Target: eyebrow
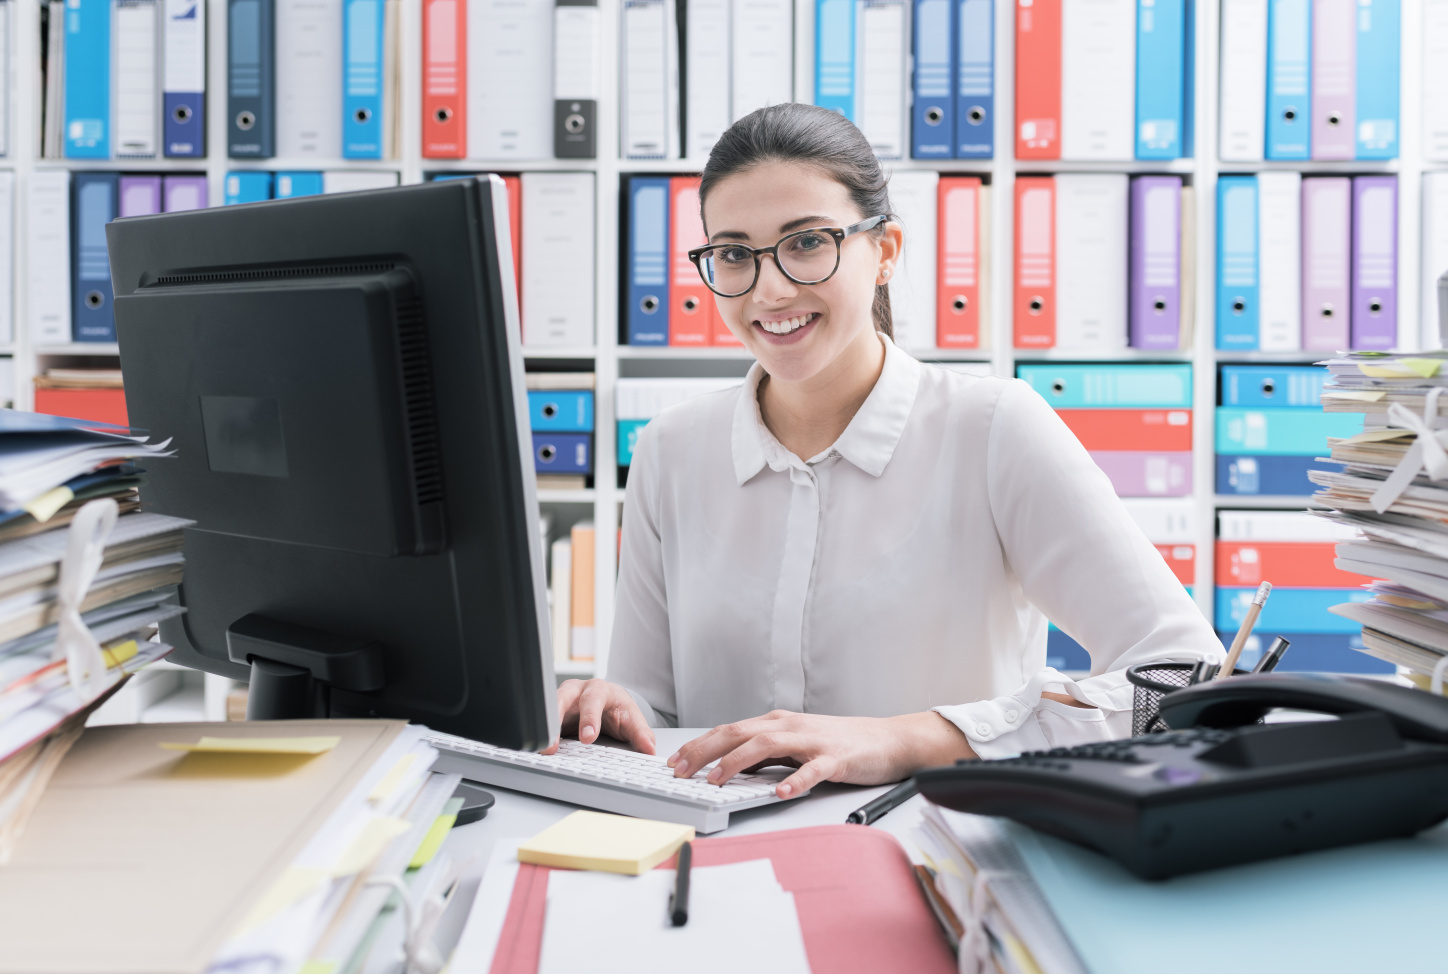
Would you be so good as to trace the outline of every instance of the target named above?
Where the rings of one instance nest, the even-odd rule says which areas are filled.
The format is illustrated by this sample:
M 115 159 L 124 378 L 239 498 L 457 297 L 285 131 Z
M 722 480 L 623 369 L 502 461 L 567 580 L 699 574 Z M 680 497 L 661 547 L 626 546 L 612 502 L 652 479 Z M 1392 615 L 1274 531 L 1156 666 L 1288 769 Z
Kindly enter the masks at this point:
M 795 219 L 780 226 L 779 233 L 784 234 L 808 226 L 820 226 L 833 225 L 829 216 L 812 215 Z M 748 240 L 750 235 L 741 231 L 720 231 L 710 236 L 710 242 L 721 239 Z

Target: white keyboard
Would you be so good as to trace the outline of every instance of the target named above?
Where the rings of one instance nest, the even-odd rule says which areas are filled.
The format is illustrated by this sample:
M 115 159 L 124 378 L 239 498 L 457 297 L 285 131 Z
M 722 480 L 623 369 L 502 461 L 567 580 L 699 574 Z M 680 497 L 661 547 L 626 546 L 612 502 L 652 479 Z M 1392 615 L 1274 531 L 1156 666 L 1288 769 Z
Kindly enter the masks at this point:
M 781 774 L 739 774 L 721 787 L 705 781 L 706 770 L 691 778 L 677 779 L 663 758 L 603 745 L 564 739 L 555 754 L 547 755 L 505 749 L 430 730 L 426 740 L 441 752 L 435 772 L 457 773 L 473 781 L 615 813 L 692 825 L 699 833 L 717 832 L 727 827 L 730 813 L 779 801 L 774 792 Z

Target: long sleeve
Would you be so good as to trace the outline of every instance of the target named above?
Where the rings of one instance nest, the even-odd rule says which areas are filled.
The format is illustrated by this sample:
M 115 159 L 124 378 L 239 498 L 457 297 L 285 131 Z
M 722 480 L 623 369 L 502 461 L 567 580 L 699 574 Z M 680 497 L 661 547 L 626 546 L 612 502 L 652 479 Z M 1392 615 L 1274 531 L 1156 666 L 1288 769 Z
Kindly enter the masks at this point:
M 1220 659 L 1222 650 L 1206 620 L 1116 496 L 1109 481 L 1051 407 L 1024 383 L 1012 380 L 997 401 L 987 453 L 990 506 L 1003 551 L 1026 599 L 1087 649 L 1092 659 L 1091 676 L 1075 681 L 1048 667 L 1026 674 L 1019 689 L 998 698 L 934 708 L 963 731 L 980 757 L 1004 757 L 1024 751 L 1128 735 L 1134 689 L 1125 678 L 1126 667 L 1151 660 Z M 1076 708 L 1041 698 L 1042 690 L 1062 692 L 1092 707 Z

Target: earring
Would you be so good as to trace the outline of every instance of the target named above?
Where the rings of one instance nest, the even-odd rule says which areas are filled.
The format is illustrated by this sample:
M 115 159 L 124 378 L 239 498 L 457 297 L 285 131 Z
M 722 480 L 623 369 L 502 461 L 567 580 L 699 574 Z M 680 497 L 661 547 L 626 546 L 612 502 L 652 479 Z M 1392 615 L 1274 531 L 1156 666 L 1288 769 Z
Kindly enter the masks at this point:
M 889 277 L 891 272 L 889 268 L 883 269 L 883 276 Z

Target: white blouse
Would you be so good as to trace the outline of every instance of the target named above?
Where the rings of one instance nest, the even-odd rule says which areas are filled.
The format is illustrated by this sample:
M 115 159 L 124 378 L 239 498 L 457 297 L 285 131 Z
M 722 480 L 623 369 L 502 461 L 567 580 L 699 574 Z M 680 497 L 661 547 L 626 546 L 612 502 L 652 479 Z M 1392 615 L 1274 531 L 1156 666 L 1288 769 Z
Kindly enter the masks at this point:
M 664 411 L 640 432 L 628 480 L 609 678 L 629 689 L 653 726 L 706 727 L 782 710 L 836 715 L 887 716 L 935 709 L 961 729 L 982 758 L 1129 735 L 1133 692 L 1123 668 L 1149 660 L 1222 659 L 1221 645 L 1186 591 L 1116 497 L 1109 480 L 1047 403 L 1021 380 L 971 376 L 923 364 L 884 337 L 884 371 L 835 446 L 804 462 L 783 447 L 762 422 L 755 395 L 763 370 L 754 363 L 742 387 L 704 395 Z M 1091 676 L 1073 681 L 1046 663 L 1047 616 L 1092 653 Z M 1073 707 L 1040 697 L 1043 690 L 1063 692 L 1092 707 Z

